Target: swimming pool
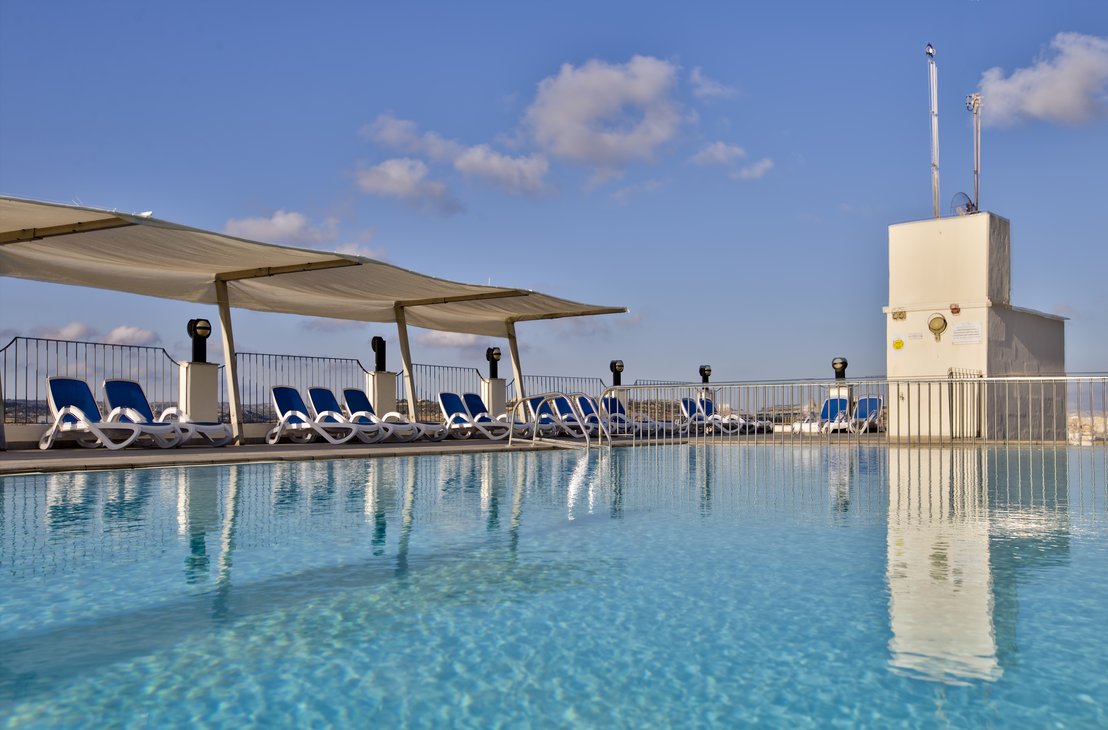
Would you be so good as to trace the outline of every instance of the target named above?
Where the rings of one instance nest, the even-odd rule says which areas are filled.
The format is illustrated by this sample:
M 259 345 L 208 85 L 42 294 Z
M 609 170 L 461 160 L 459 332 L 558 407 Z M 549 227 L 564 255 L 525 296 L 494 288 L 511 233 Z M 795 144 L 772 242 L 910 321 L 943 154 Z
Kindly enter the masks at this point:
M 504 453 L 25 476 L 0 478 L 0 716 L 6 726 L 283 725 L 688 727 L 722 725 L 1105 726 L 1108 720 L 1108 505 L 1103 451 L 1086 449 L 937 449 L 835 444 L 820 446 L 701 446 L 619 449 L 606 452 Z

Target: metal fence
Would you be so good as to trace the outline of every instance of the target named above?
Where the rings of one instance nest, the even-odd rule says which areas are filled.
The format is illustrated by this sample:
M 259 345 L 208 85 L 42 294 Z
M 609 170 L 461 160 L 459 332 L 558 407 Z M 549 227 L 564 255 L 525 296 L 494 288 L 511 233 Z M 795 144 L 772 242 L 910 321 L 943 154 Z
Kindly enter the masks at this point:
M 442 392 L 465 393 L 481 393 L 481 387 L 486 381 L 478 369 L 471 367 L 436 365 L 413 363 L 412 368 L 416 392 L 416 419 L 424 421 L 436 421 L 442 418 L 437 395 Z M 398 401 L 406 403 L 407 397 L 405 380 L 401 373 L 397 386 Z
M 985 378 L 976 373 L 952 371 L 950 377 L 914 380 L 862 379 L 855 380 L 739 383 L 703 383 L 637 380 L 634 385 L 609 388 L 600 377 L 526 376 L 527 393 L 560 392 L 618 396 L 633 419 L 661 423 L 631 440 L 743 440 L 766 441 L 857 438 L 925 443 L 970 442 L 1108 444 L 1108 375 Z M 0 350 L 0 424 L 35 424 L 49 421 L 45 382 L 52 375 L 83 378 L 96 391 L 107 376 L 139 381 L 156 410 L 178 403 L 179 364 L 162 348 L 22 337 L 16 337 Z M 269 390 L 275 385 L 291 385 L 304 391 L 310 386 L 367 388 L 368 371 L 357 359 L 238 352 L 237 361 L 244 422 L 252 423 L 276 421 Z M 471 367 L 413 364 L 416 416 L 422 420 L 439 420 L 438 392 L 479 392 L 486 381 L 479 370 Z M 713 415 L 699 418 L 686 410 L 699 399 L 710 400 Z M 219 394 L 224 419 L 228 419 L 225 380 L 219 377 Z M 396 384 L 400 409 L 405 409 L 406 384 L 401 376 Z M 515 398 L 514 383 L 508 383 L 509 402 Z M 838 407 L 827 405 L 841 397 Z
M 525 391 L 527 395 L 556 392 L 567 393 L 583 393 L 598 397 L 608 386 L 601 378 L 593 377 L 560 376 L 552 375 L 524 375 Z M 518 397 L 514 381 L 508 384 L 508 399 L 513 401 Z
M 277 420 L 271 397 L 271 387 L 278 385 L 290 385 L 305 393 L 309 387 L 320 386 L 331 388 L 341 399 L 341 391 L 345 388 L 365 389 L 367 372 L 358 359 L 310 356 L 284 355 L 240 352 L 236 355 L 243 423 L 271 423 Z
M 141 384 L 153 407 L 160 410 L 178 403 L 179 364 L 163 348 L 25 337 L 16 337 L 0 350 L 0 423 L 23 424 L 47 423 L 49 419 L 46 385 L 48 377 L 59 376 L 79 378 L 87 382 L 96 396 L 100 398 L 100 385 L 105 378 L 120 378 L 134 380 Z
M 776 441 L 859 439 L 932 444 L 956 442 L 1108 444 L 1108 375 L 1043 377 L 958 377 L 912 380 L 872 379 L 792 382 L 637 385 L 606 389 L 604 396 L 618 396 L 631 419 L 645 426 L 629 436 L 634 441 Z

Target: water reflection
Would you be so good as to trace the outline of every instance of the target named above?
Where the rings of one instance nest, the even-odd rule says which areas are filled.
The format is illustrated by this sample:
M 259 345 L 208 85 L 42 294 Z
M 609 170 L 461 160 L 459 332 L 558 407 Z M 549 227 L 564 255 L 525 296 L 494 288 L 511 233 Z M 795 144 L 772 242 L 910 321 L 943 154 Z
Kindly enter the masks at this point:
M 844 443 L 815 448 L 698 446 L 542 453 L 482 454 L 41 476 L 5 482 L 0 497 L 2 591 L 20 591 L 30 599 L 8 599 L 3 608 L 34 625 L 40 611 L 35 596 L 55 588 L 53 610 L 86 632 L 142 633 L 152 642 L 173 640 L 155 616 L 173 615 L 182 627 L 227 622 L 346 589 L 391 591 L 383 604 L 421 606 L 432 600 L 480 600 L 497 595 L 506 580 L 511 597 L 588 581 L 605 591 L 605 561 L 620 549 L 602 549 L 604 524 L 631 535 L 649 522 L 654 546 L 689 537 L 681 530 L 755 521 L 785 540 L 792 525 L 840 535 L 840 527 L 858 525 L 867 532 L 868 558 L 884 569 L 888 592 L 888 666 L 899 674 L 945 682 L 995 681 L 1019 660 L 1017 638 L 1021 587 L 1032 574 L 1068 562 L 1070 546 L 1069 460 L 1063 450 L 885 448 Z M 1092 494 L 1103 517 L 1103 467 L 1097 467 Z M 878 627 L 884 623 L 884 595 L 874 586 Z M 72 641 L 57 632 L 66 652 L 80 651 L 81 634 Z M 465 571 L 465 586 L 449 580 Z M 471 591 L 476 580 L 488 591 Z
M 889 486 L 887 549 L 890 627 L 890 668 L 908 676 L 951 683 L 979 680 L 994 681 L 1003 675 L 1005 664 L 1015 659 L 1019 584 L 1023 576 L 1040 565 L 1065 560 L 1068 554 L 1067 485 L 1067 455 L 1065 450 L 1033 450 L 890 447 L 888 472 Z

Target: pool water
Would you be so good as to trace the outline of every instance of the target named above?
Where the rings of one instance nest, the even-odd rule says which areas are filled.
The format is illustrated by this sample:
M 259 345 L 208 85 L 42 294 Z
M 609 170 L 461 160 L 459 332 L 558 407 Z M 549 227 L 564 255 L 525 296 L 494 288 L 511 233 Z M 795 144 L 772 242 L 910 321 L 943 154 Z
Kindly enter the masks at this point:
M 527 454 L 489 454 L 35 475 L 0 479 L 0 722 L 5 726 L 163 727 L 188 725 L 485 727 L 945 726 L 1108 727 L 1108 494 L 1104 451 L 1098 449 L 701 445 Z

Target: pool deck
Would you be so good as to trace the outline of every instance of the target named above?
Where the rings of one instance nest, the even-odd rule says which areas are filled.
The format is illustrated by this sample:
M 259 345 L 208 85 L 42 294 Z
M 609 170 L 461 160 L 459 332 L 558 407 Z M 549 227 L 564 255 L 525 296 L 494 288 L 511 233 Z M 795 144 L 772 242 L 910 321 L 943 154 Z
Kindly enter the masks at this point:
M 0 475 L 93 470 L 106 470 L 243 463 L 371 458 L 507 451 L 522 452 L 557 449 L 559 445 L 547 443 L 532 444 L 529 440 L 516 440 L 509 447 L 505 442 L 473 439 L 415 443 L 379 444 L 347 444 L 336 446 L 317 444 L 254 444 L 220 447 L 187 446 L 174 449 L 146 449 L 132 448 L 115 451 L 64 446 L 45 451 L 37 449 L 2 451 L 0 455 Z

